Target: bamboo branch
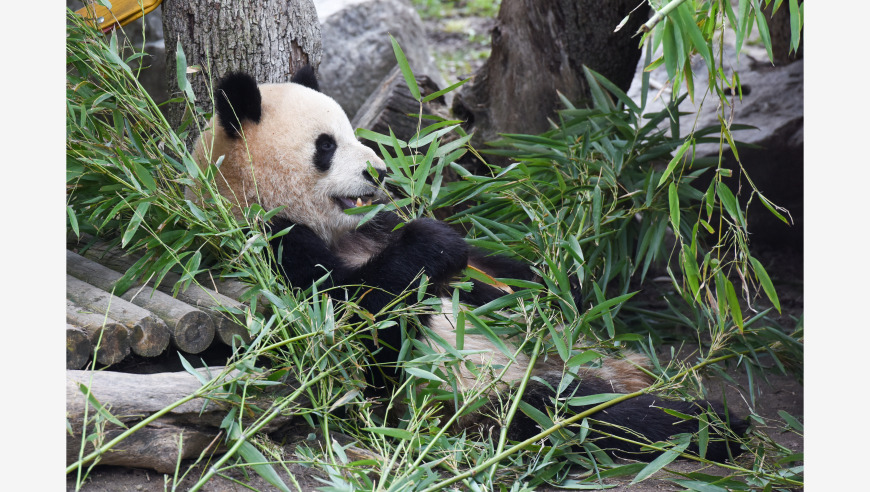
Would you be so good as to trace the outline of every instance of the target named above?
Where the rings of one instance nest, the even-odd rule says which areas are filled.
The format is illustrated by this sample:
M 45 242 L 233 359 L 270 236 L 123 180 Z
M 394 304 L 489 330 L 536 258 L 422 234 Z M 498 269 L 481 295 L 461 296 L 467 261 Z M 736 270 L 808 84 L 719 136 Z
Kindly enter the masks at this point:
M 638 33 L 645 33 L 650 31 L 676 8 L 686 0 L 673 0 L 667 4 L 660 10 L 655 12 L 655 14 L 644 24 L 640 27 Z

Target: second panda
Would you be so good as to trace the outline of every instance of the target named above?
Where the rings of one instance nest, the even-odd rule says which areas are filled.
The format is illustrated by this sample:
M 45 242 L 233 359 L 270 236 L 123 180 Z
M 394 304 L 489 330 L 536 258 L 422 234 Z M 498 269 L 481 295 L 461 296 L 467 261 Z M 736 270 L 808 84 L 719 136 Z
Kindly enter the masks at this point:
M 422 271 L 428 278 L 428 293 L 448 297 L 452 291 L 448 284 L 460 276 L 469 264 L 496 278 L 535 279 L 530 267 L 505 257 L 487 256 L 468 246 L 464 238 L 446 223 L 426 218 L 415 219 L 399 227 L 401 220 L 395 213 L 383 212 L 359 227 L 361 215 L 349 215 L 346 210 L 388 199 L 378 184 L 386 175 L 386 165 L 373 151 L 359 142 L 342 108 L 331 98 L 319 92 L 316 76 L 309 66 L 299 70 L 288 84 L 259 84 L 247 73 L 231 73 L 217 84 L 214 119 L 195 144 L 194 158 L 203 169 L 223 155 L 217 182 L 221 194 L 242 207 L 256 203 L 267 210 L 284 207 L 270 222 L 272 231 L 290 230 L 272 243 L 281 272 L 292 286 L 305 289 L 329 272 L 329 286 L 366 286 L 365 293 L 354 300 L 370 313 L 376 314 L 405 291 L 418 289 Z M 693 416 L 711 407 L 725 421 L 725 409 L 715 401 L 674 401 L 648 394 L 621 402 L 591 416 L 608 433 L 637 441 L 636 433 L 655 443 L 675 434 L 698 432 L 697 420 L 682 420 L 663 411 L 664 407 Z M 649 362 L 635 353 L 620 359 L 605 359 L 600 367 L 586 369 L 559 395 L 576 397 L 606 393 L 627 393 L 646 388 L 653 380 L 642 370 Z M 399 327 L 381 329 L 367 345 L 384 372 L 373 371 L 369 379 L 374 386 L 383 386 L 398 378 L 398 348 L 402 339 Z M 547 384 L 532 380 L 522 399 L 545 414 L 554 407 L 553 399 L 562 379 L 562 367 L 551 360 L 537 364 L 532 373 Z M 470 361 L 479 365 L 505 365 L 508 359 L 483 336 L 466 334 L 464 348 L 481 350 Z M 637 454 L 640 447 L 614 437 L 599 437 L 594 444 L 611 452 L 647 460 L 657 454 Z M 740 453 L 739 441 L 711 438 L 705 456 L 722 462 Z M 501 289 L 477 282 L 471 292 L 463 294 L 462 302 L 479 306 L 505 294 Z M 524 440 L 540 432 L 533 420 L 519 411 L 507 433 L 511 440 Z M 432 315 L 426 325 L 444 340 L 456 340 L 449 316 Z M 529 359 L 520 355 L 503 379 L 506 385 L 523 377 Z M 745 432 L 746 424 L 732 419 L 731 428 L 738 435 Z M 371 176 L 369 163 L 377 176 Z

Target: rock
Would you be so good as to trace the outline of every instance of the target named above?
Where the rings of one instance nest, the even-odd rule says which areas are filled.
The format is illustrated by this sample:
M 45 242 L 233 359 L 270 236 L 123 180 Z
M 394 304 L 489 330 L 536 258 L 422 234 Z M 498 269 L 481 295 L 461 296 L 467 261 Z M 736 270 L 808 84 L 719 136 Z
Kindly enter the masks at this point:
M 424 33 L 425 29 L 419 16 L 406 0 L 314 0 L 321 26 L 323 51 L 322 61 L 318 70 L 321 90 L 336 100 L 343 108 L 349 117 L 353 118 L 364 102 L 397 63 L 388 34 L 396 38 L 416 75 L 427 75 L 441 87 L 447 86 L 429 52 Z

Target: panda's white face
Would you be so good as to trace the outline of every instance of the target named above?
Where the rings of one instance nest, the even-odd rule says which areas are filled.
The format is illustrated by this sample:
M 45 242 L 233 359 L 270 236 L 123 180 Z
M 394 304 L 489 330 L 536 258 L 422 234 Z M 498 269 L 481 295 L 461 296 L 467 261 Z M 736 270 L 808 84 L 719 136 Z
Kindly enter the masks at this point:
M 362 215 L 348 215 L 344 210 L 387 199 L 368 171 L 368 163 L 383 177 L 385 164 L 372 150 L 358 142 L 345 112 L 333 99 L 317 91 L 295 83 L 265 84 L 259 86 L 262 102 L 259 122 L 242 120 L 243 138 L 232 138 L 214 122 L 211 129 L 203 133 L 202 140 L 207 146 L 213 137 L 212 162 L 225 155 L 220 171 L 224 180 L 218 179 L 222 194 L 243 206 L 256 202 L 267 210 L 283 206 L 280 216 L 313 229 L 322 239 L 332 244 L 357 225 Z M 202 166 L 201 145 L 196 145 L 197 159 Z

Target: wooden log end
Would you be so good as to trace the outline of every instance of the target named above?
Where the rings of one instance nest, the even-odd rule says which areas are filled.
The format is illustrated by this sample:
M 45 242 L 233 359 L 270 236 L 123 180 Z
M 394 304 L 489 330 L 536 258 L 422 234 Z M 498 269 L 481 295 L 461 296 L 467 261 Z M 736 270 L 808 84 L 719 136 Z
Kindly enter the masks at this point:
M 243 343 L 250 343 L 252 339 L 246 327 L 237 320 L 230 319 L 224 312 L 224 316 L 215 317 L 216 324 L 215 326 L 218 338 L 224 345 L 232 346 L 234 336 L 238 335 L 242 339 Z
M 127 328 L 119 323 L 107 323 L 91 334 L 90 341 L 96 352 L 96 359 L 100 364 L 109 365 L 115 364 L 120 362 L 130 354 L 131 350 L 131 337 Z
M 93 347 L 86 332 L 80 328 L 67 324 L 66 335 L 66 346 L 67 360 L 66 365 L 67 369 L 81 369 L 88 361 L 91 355 Z
M 181 317 L 174 328 L 172 335 L 172 341 L 176 347 L 186 352 L 194 354 L 201 352 L 210 346 L 215 336 L 215 327 L 210 316 L 203 312 L 198 310 L 189 312 Z
M 134 326 L 132 332 L 131 343 L 132 351 L 138 355 L 145 357 L 154 357 L 160 355 L 168 348 L 171 337 L 171 333 L 169 329 L 163 321 L 153 316 L 149 316 L 141 319 Z

